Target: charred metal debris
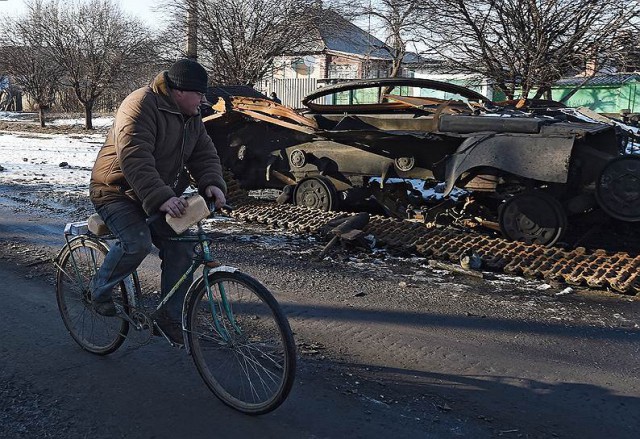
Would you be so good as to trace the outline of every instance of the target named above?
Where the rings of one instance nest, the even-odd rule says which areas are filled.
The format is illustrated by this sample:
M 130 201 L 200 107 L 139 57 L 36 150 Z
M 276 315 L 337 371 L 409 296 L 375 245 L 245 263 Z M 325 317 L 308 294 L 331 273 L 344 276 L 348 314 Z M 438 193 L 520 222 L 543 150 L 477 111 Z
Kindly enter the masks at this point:
M 395 78 L 357 81 L 326 87 L 304 98 L 304 111 L 297 111 L 274 102 L 248 88 L 214 88 L 208 98 L 214 104 L 204 116 L 205 126 L 216 144 L 224 166 L 233 172 L 241 189 L 282 189 L 279 204 L 266 206 L 249 203 L 237 216 L 254 221 L 294 229 L 315 230 L 314 221 L 328 221 L 341 215 L 337 211 L 369 212 L 373 215 L 364 230 L 386 245 L 406 247 L 425 255 L 454 260 L 471 248 L 482 256 L 484 266 L 515 273 L 628 292 L 637 290 L 638 257 L 604 251 L 568 250 L 564 238 L 584 226 L 614 219 L 628 224 L 640 221 L 640 157 L 631 153 L 640 141 L 638 129 L 583 109 L 567 108 L 556 102 L 527 100 L 496 103 L 465 87 L 421 79 Z M 565 248 L 551 248 L 562 242 Z

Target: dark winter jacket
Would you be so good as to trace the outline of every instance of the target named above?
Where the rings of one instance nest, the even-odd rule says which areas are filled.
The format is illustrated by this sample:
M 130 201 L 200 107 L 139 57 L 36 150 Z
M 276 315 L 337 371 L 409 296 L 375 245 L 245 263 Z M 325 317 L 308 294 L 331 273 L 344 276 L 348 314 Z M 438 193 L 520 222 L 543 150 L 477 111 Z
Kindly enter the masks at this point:
M 154 214 L 163 203 L 173 196 L 180 196 L 188 185 L 189 179 L 185 166 L 198 185 L 201 195 L 207 186 L 214 185 L 226 192 L 220 161 L 213 143 L 206 131 L 200 115 L 189 117 L 183 116 L 169 93 L 166 80 L 166 71 L 156 77 L 151 85 L 132 92 L 120 105 L 111 128 L 94 164 L 90 184 L 90 198 L 96 206 L 124 197 L 139 201 L 147 214 Z

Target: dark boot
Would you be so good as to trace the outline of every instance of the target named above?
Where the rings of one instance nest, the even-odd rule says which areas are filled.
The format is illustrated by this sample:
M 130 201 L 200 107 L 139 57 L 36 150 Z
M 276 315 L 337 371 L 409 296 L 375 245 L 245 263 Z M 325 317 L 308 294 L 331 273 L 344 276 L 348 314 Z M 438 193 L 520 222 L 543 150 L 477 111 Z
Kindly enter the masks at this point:
M 113 299 L 109 298 L 108 300 L 104 301 L 92 301 L 92 306 L 95 312 L 103 316 L 109 317 L 116 316 L 117 312 Z
M 157 329 L 159 328 L 169 340 L 175 344 L 182 345 L 184 344 L 184 340 L 181 321 L 171 319 L 164 313 L 161 311 L 152 316 L 155 322 L 153 330 L 153 335 L 160 336 L 164 335 Z

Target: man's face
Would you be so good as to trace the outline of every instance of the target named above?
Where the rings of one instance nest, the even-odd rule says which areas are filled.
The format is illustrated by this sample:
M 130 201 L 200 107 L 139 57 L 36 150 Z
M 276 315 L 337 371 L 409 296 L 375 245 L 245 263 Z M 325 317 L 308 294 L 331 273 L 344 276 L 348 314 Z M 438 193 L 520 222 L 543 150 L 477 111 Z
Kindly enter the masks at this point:
M 198 114 L 200 105 L 206 101 L 205 95 L 203 93 L 192 91 L 172 90 L 174 99 L 176 103 L 182 114 L 189 116 L 193 116 Z

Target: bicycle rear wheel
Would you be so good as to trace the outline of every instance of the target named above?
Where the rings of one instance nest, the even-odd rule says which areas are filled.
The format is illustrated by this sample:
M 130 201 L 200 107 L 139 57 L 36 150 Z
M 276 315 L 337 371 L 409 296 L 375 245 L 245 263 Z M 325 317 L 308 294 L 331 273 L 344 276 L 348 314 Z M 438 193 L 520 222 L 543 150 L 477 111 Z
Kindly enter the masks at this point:
M 66 328 L 72 337 L 83 349 L 98 355 L 106 355 L 112 353 L 121 346 L 125 339 L 129 329 L 129 323 L 125 320 L 118 317 L 107 317 L 97 314 L 92 308 L 89 287 L 89 283 L 103 261 L 108 249 L 104 243 L 84 237 L 80 237 L 71 241 L 69 245 L 62 251 L 58 259 L 56 286 L 56 296 L 59 310 Z M 125 286 L 122 282 L 113 292 L 114 302 L 127 309 L 128 303 Z
M 204 278 L 189 295 L 186 326 L 187 338 L 196 367 L 206 384 L 222 402 L 244 413 L 255 415 L 267 413 L 278 407 L 287 397 L 294 381 L 296 360 L 296 351 L 293 336 L 287 320 L 272 294 L 260 283 L 246 274 L 238 272 L 220 272 L 209 275 L 210 290 L 206 289 Z

